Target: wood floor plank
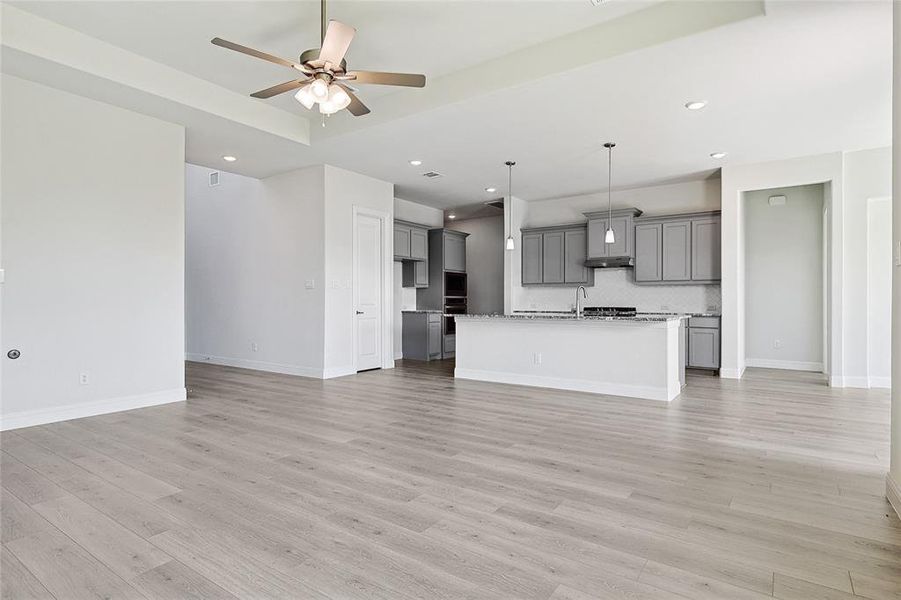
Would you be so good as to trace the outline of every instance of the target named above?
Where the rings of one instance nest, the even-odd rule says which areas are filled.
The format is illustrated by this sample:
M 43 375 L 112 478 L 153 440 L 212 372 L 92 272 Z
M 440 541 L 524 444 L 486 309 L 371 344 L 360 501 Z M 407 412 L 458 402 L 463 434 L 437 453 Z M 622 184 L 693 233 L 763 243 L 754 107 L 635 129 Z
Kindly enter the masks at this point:
M 5 596 L 37 597 L 284 598 L 491 600 L 613 598 L 634 600 L 804 598 L 898 598 L 901 588 L 901 525 L 884 501 L 890 397 L 884 390 L 834 390 L 817 374 L 751 369 L 738 381 L 691 373 L 680 397 L 669 403 L 453 379 L 453 361 L 399 361 L 396 368 L 323 381 L 205 364 L 187 364 L 189 401 L 7 432 L 0 436 L 0 512 Z
M 49 592 L 6 547 L 2 546 L 0 550 L 0 572 L 2 576 L 0 580 L 0 600 L 55 600 Z

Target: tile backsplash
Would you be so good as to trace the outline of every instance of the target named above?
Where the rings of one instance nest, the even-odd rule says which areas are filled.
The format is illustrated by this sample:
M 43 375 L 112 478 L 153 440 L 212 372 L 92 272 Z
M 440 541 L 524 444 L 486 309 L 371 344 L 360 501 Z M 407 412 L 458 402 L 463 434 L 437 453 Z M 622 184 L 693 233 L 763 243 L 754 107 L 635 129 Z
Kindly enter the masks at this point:
M 587 289 L 588 299 L 583 303 L 587 306 L 634 306 L 641 312 L 663 311 L 668 312 L 719 312 L 721 305 L 721 289 L 719 285 L 636 285 L 633 281 L 633 273 L 631 269 L 595 269 L 595 285 Z M 576 290 L 572 287 L 552 287 L 531 286 L 519 288 L 514 298 L 514 310 L 571 310 L 574 306 Z

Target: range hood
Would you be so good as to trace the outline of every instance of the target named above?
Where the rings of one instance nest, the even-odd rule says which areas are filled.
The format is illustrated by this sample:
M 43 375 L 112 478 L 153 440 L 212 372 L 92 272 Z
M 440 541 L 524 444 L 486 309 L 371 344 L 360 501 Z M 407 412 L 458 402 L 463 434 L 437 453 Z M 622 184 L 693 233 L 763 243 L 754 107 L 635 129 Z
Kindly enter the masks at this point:
M 634 259 L 630 256 L 618 256 L 614 257 L 606 257 L 590 258 L 585 261 L 584 265 L 589 268 L 629 268 L 634 267 Z
M 643 213 L 640 209 L 632 207 L 610 211 L 602 210 L 583 213 L 588 218 L 587 229 L 587 244 L 588 252 L 584 265 L 589 268 L 634 268 L 634 219 Z M 616 242 L 612 244 L 605 244 L 605 233 L 608 227 L 608 220 L 612 217 L 612 228 L 615 233 Z

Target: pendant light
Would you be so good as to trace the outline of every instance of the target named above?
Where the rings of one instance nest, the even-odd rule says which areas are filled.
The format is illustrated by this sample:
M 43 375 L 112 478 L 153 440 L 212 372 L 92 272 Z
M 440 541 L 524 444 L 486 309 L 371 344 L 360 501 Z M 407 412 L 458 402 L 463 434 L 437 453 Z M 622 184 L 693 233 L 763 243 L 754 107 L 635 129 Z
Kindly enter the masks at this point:
M 615 236 L 613 228 L 612 215 L 612 149 L 617 145 L 613 142 L 608 142 L 603 145 L 608 151 L 608 216 L 607 229 L 605 233 L 605 244 L 611 244 L 615 243 Z
M 512 168 L 516 163 L 513 161 L 506 161 L 505 164 L 508 168 L 508 181 L 509 221 L 508 236 L 505 245 L 506 250 L 510 251 L 515 250 L 515 242 L 512 234 L 513 214 L 512 179 Z

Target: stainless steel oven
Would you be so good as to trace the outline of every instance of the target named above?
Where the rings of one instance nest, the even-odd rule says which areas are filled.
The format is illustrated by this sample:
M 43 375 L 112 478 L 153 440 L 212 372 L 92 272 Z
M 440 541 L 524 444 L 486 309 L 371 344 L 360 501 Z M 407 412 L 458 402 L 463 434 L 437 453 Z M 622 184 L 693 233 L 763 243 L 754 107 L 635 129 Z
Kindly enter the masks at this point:
M 465 297 L 446 297 L 444 308 L 444 333 L 447 335 L 455 333 L 455 322 L 454 315 L 467 313 L 467 302 Z

